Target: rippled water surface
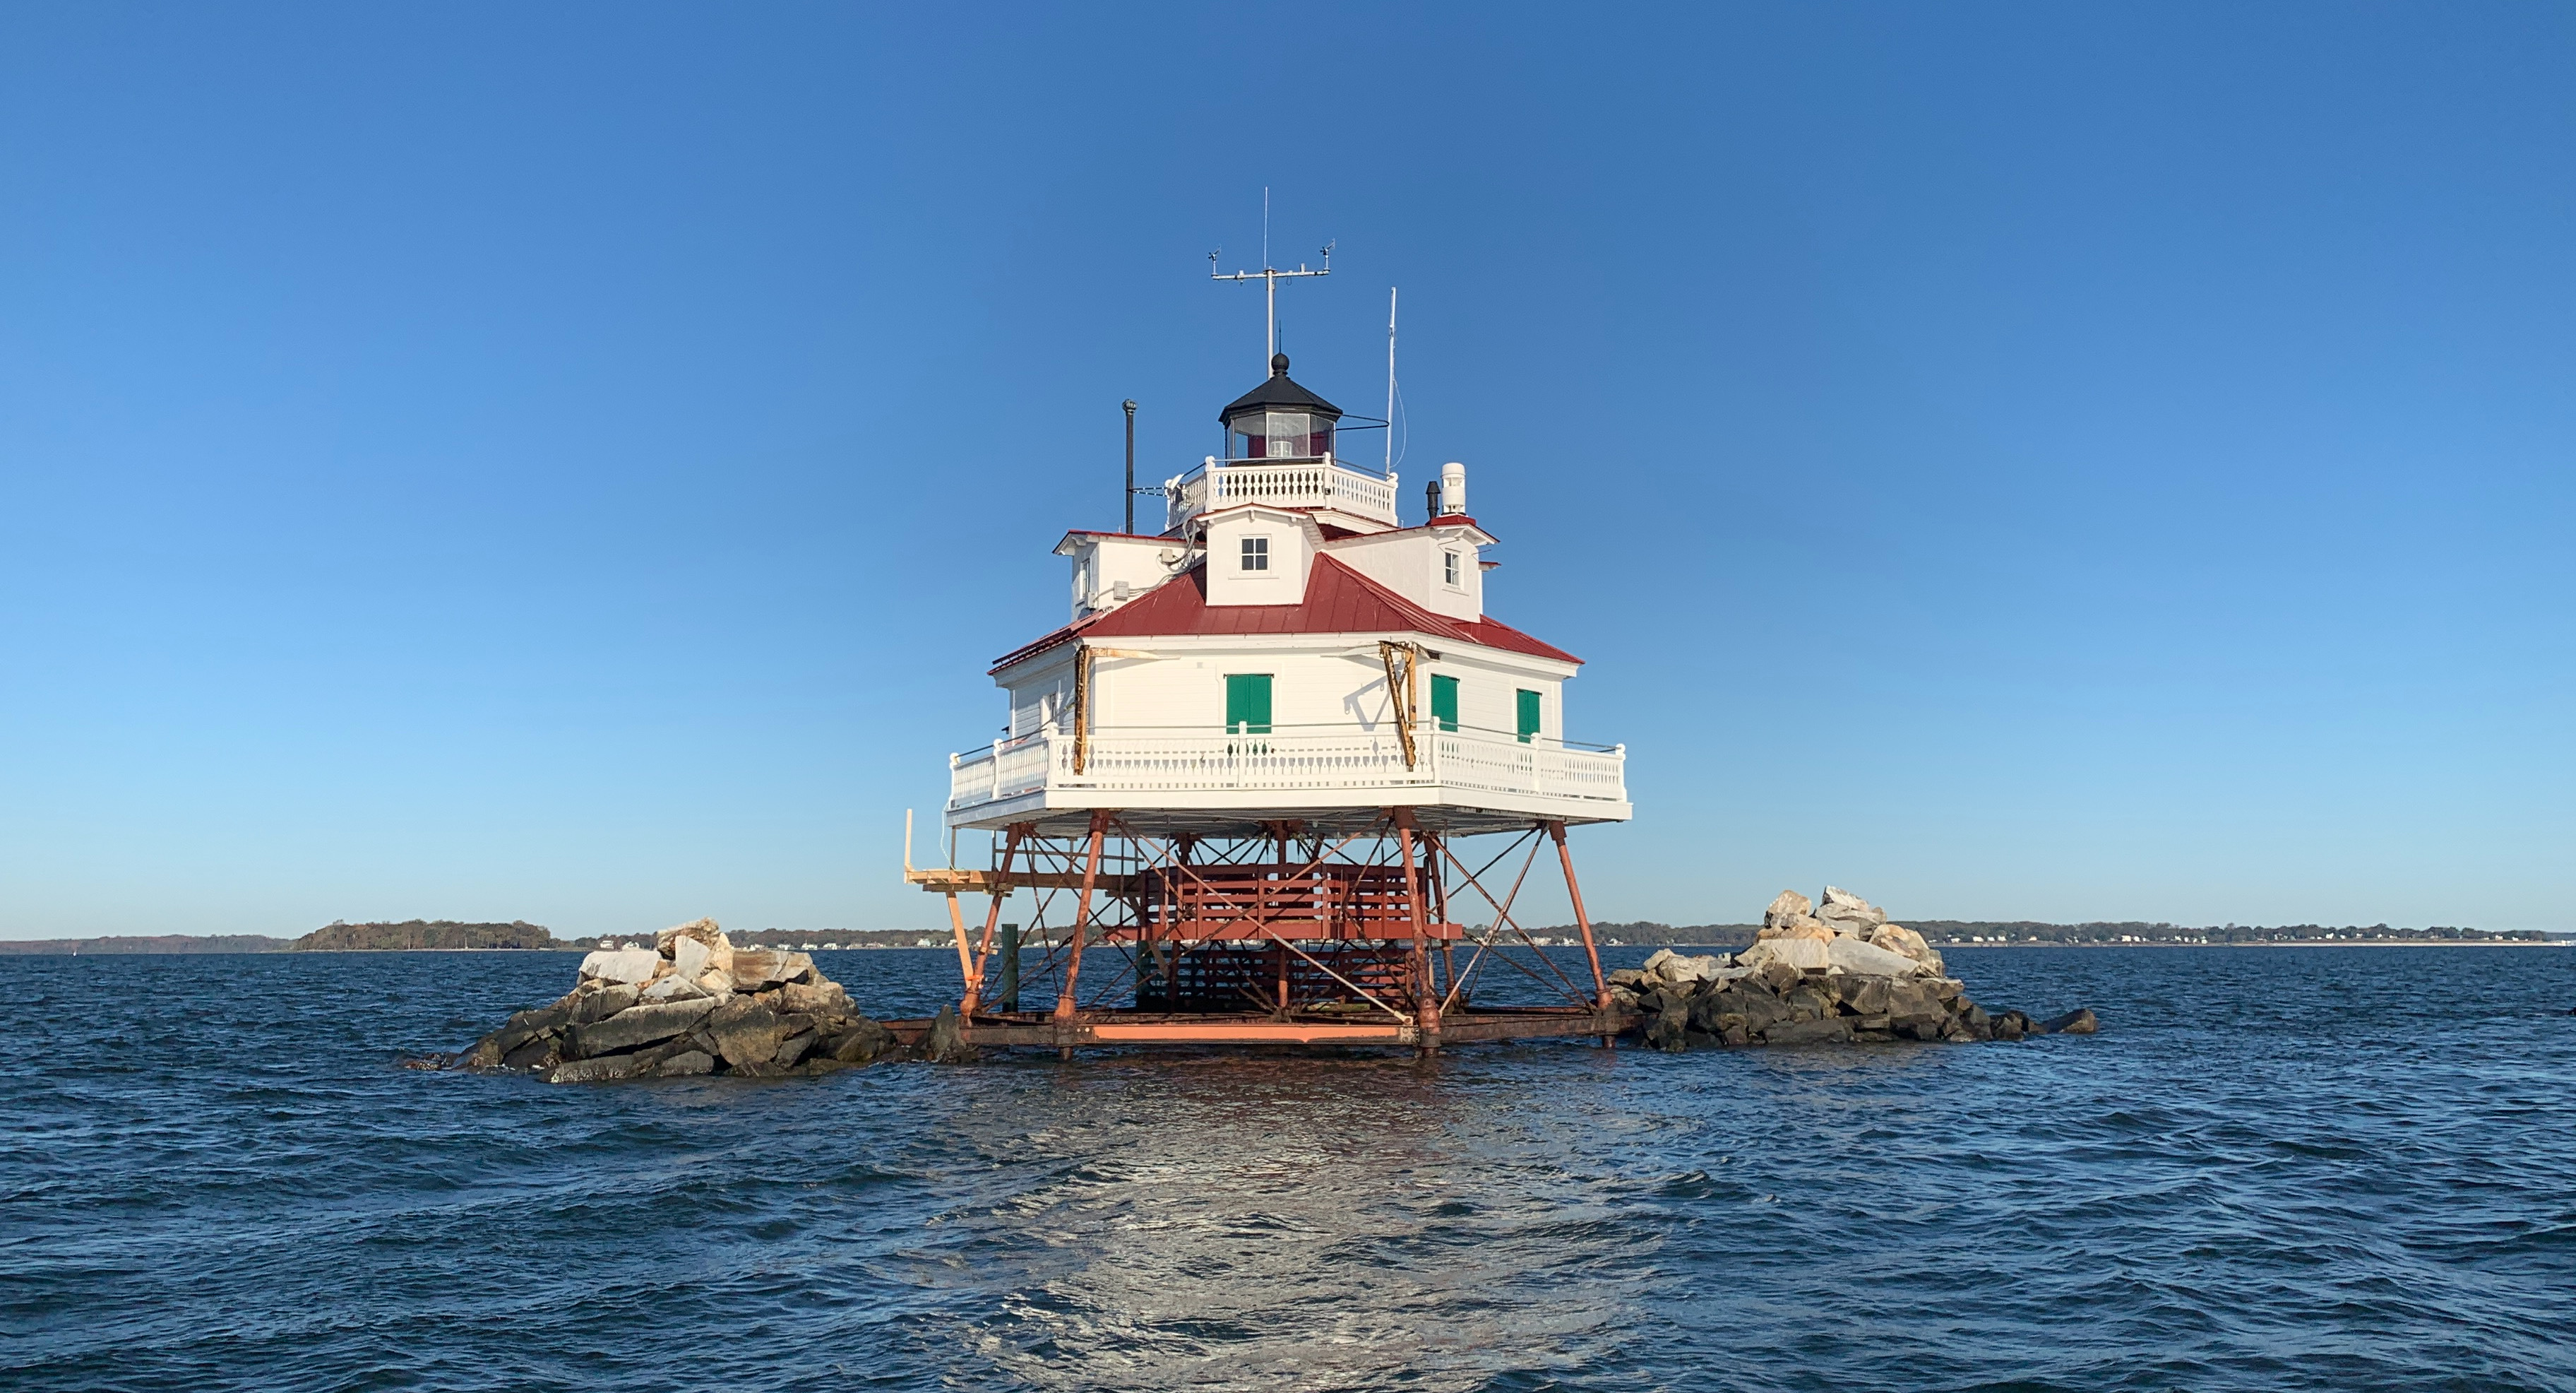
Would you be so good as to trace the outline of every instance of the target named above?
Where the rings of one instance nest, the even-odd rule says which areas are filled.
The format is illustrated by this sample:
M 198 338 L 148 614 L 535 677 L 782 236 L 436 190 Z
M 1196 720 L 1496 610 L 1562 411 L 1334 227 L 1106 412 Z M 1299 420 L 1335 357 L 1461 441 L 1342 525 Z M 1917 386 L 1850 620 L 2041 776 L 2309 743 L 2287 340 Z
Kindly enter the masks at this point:
M 398 1052 L 449 1048 L 568 985 L 572 959 L 548 953 L 4 959 L 12 1029 L 0 1035 L 0 1385 L 14 1390 L 1115 1388 L 1700 1389 L 2576 1389 L 2576 950 L 1958 950 L 1952 964 L 1987 1005 L 2100 1010 L 2105 1034 L 2030 1043 L 1657 1054 L 1556 1043 L 1462 1049 L 1435 1060 L 1353 1054 L 1047 1057 L 770 1082 L 706 1079 L 580 1087 L 397 1069 Z M 936 952 L 820 954 L 871 1010 L 921 1010 L 946 984 Z

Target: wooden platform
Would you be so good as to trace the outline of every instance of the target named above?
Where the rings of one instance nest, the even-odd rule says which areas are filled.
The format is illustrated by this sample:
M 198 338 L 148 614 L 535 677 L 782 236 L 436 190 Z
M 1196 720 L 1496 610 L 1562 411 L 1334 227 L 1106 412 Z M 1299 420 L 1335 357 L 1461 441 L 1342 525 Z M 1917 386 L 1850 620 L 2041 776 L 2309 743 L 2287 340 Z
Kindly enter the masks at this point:
M 905 879 L 930 893 L 988 894 L 996 881 L 1006 879 L 989 870 L 970 868 L 921 868 L 905 870 Z M 1079 890 L 1084 879 L 1081 872 L 1018 870 L 1006 876 L 1007 885 L 1014 889 L 1038 888 Z M 1093 878 L 1096 892 L 1110 897 L 1128 893 L 1132 876 L 1101 871 Z
M 1376 1012 L 1344 1019 L 1295 1019 L 1284 1022 L 1265 1016 L 1220 1016 L 1119 1011 L 1086 1011 L 1068 1026 L 1041 1012 L 981 1015 L 965 1031 L 967 1042 L 979 1048 L 1121 1046 L 1343 1045 L 1417 1047 L 1427 1042 L 1415 1025 Z M 1637 1028 L 1642 1018 L 1628 1012 L 1535 1008 L 1464 1011 L 1444 1018 L 1437 1042 L 1443 1046 L 1514 1039 L 1616 1036 Z M 930 1020 L 914 1019 L 883 1022 L 903 1044 L 918 1044 L 929 1034 Z

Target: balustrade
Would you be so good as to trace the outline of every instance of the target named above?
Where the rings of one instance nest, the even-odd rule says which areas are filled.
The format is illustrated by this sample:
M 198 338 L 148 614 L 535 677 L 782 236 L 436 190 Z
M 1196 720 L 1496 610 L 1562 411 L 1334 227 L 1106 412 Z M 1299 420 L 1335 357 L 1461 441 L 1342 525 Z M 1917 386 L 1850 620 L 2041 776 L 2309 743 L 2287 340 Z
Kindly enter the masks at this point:
M 1255 502 L 1283 508 L 1333 509 L 1396 526 L 1396 477 L 1348 466 L 1330 457 L 1303 461 L 1236 461 L 1198 467 L 1167 485 L 1167 529 L 1175 529 L 1202 513 Z
M 1201 731 L 1103 731 L 1089 736 L 1081 773 L 1074 772 L 1075 741 L 1071 736 L 1048 731 L 952 757 L 951 812 L 1053 789 L 1140 795 L 1227 792 L 1350 790 L 1356 794 L 1399 788 L 1446 788 L 1614 803 L 1624 801 L 1624 747 L 1601 750 L 1565 747 L 1561 742 L 1524 743 L 1508 736 L 1430 730 L 1416 734 L 1417 761 L 1409 768 L 1394 729 L 1283 730 L 1259 735 Z

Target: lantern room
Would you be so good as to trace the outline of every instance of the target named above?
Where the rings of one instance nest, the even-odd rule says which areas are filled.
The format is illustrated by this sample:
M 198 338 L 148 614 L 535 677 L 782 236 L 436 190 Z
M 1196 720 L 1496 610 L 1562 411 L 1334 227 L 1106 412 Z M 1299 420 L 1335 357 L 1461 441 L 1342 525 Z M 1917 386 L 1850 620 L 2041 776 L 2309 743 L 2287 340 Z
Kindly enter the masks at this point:
M 1260 386 L 1225 407 L 1219 416 L 1226 430 L 1226 460 L 1301 460 L 1330 458 L 1334 451 L 1334 432 L 1342 411 L 1288 377 L 1289 358 L 1281 352 L 1270 359 L 1271 376 Z

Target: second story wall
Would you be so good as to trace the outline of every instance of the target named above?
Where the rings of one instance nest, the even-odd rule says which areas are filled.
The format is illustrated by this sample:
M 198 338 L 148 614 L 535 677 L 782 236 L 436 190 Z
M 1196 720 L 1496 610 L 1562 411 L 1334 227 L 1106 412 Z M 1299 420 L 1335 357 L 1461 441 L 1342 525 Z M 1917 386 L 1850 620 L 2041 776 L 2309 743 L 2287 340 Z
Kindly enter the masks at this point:
M 1322 539 L 1312 519 L 1297 512 L 1249 506 L 1211 516 L 1203 538 L 1207 557 L 1206 594 L 1210 606 L 1294 605 L 1303 601 L 1311 559 Z
M 1384 668 L 1373 639 L 1335 636 L 1326 642 L 1202 648 L 1184 651 L 1156 645 L 1153 657 L 1096 657 L 1093 677 L 1095 733 L 1218 733 L 1228 728 L 1230 678 L 1264 678 L 1272 728 L 1281 733 L 1382 732 L 1392 716 Z M 1421 721 L 1434 724 L 1434 678 L 1454 680 L 1456 722 L 1463 732 L 1509 738 L 1519 734 L 1524 691 L 1535 694 L 1538 738 L 1553 741 L 1564 737 L 1562 706 L 1569 665 L 1477 647 L 1443 644 L 1423 666 L 1415 699 Z M 1015 683 L 1014 709 L 1039 705 L 1034 693 L 1049 689 L 1053 679 L 1032 674 L 1024 690 Z
M 1460 619 L 1480 619 L 1484 613 L 1482 547 L 1493 539 L 1470 524 L 1447 524 L 1330 540 L 1321 550 L 1409 601 L 1433 613 Z

